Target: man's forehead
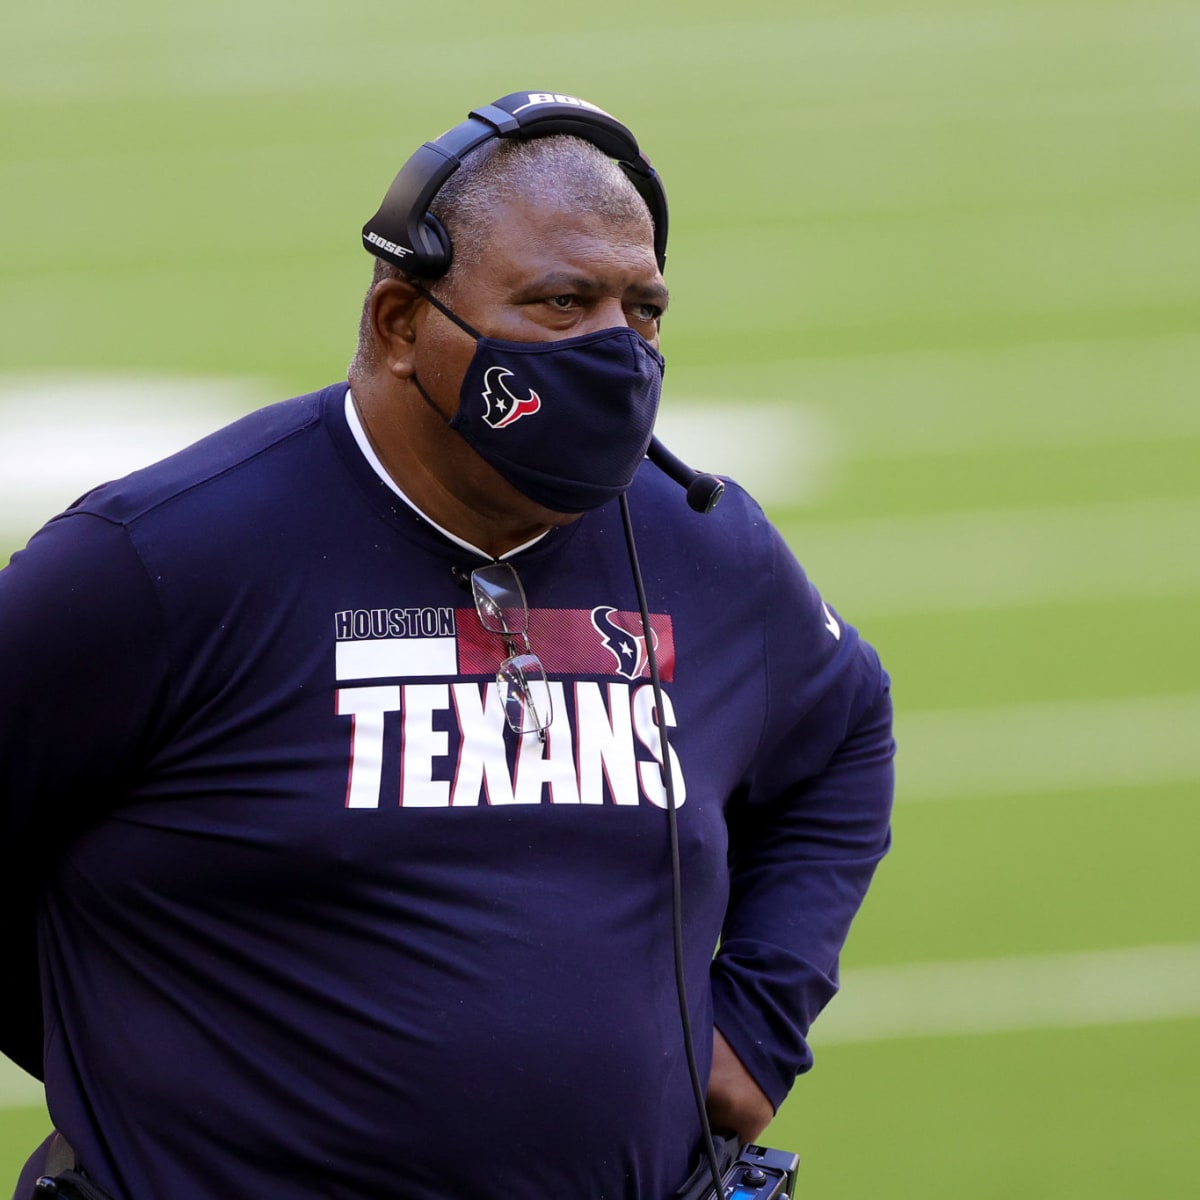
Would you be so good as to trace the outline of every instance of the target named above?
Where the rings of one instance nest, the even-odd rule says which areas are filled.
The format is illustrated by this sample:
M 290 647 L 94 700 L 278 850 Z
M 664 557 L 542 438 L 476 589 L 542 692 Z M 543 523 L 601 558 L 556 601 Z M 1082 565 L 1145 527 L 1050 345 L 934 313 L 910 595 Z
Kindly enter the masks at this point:
M 556 227 L 576 220 L 587 223 L 600 223 L 611 227 L 613 236 L 634 239 L 646 238 L 653 242 L 653 225 L 649 211 L 636 192 L 614 196 L 597 195 L 579 187 L 576 182 L 546 178 L 527 179 L 519 189 L 489 205 L 493 228 L 516 224 Z
M 661 282 L 654 252 L 653 227 L 647 210 L 613 214 L 564 203 L 554 196 L 519 197 L 493 208 L 473 258 L 510 276 L 520 276 L 531 283 L 539 278 L 577 281 L 582 285 L 588 280 L 617 271 L 629 275 L 630 282 Z

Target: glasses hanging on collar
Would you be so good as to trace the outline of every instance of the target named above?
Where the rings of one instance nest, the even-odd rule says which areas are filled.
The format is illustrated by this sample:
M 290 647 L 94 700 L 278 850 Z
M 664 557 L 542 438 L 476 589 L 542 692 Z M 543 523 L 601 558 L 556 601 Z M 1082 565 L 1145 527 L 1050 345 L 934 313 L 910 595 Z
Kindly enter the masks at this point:
M 519 735 L 537 733 L 543 741 L 553 715 L 546 673 L 542 663 L 532 649 L 528 635 L 529 611 L 523 587 L 514 567 L 509 563 L 497 562 L 471 571 L 470 582 L 477 613 L 484 630 L 503 636 L 508 654 L 497 671 L 496 680 L 509 727 Z

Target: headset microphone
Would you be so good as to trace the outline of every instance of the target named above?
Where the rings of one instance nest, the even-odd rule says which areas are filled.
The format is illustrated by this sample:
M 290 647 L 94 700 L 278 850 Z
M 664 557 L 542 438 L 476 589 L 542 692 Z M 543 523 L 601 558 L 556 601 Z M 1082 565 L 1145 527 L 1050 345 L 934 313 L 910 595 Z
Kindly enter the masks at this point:
M 658 438 L 653 437 L 645 456 L 661 470 L 686 490 L 688 504 L 695 512 L 708 513 L 718 504 L 724 493 L 725 483 L 717 476 L 697 471 L 691 468 L 666 448 Z

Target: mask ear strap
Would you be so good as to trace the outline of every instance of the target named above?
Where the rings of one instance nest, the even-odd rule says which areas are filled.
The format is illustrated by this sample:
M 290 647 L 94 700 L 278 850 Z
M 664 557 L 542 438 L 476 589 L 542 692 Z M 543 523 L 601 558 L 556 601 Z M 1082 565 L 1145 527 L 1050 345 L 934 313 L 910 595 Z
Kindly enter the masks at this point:
M 477 341 L 484 336 L 476 331 L 416 280 L 409 279 L 411 286 L 440 312 L 470 336 Z M 412 380 L 422 398 L 444 423 L 453 428 L 450 421 L 438 407 L 414 371 Z
M 477 341 L 483 338 L 483 335 L 474 329 L 435 296 L 427 289 L 415 280 L 409 280 L 411 286 L 440 312 L 470 336 Z
M 447 426 L 451 426 L 451 422 L 441 411 L 431 397 L 415 373 L 412 376 L 412 380 L 418 391 L 427 404 Z

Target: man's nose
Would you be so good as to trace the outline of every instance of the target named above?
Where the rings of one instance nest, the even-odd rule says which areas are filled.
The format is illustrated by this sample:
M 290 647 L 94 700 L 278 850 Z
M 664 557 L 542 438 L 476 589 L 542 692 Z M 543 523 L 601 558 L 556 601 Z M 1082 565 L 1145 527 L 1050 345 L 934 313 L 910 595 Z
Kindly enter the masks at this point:
M 630 318 L 621 299 L 616 297 L 607 297 L 593 305 L 586 322 L 586 326 L 581 332 L 593 332 L 605 329 L 630 325 Z

